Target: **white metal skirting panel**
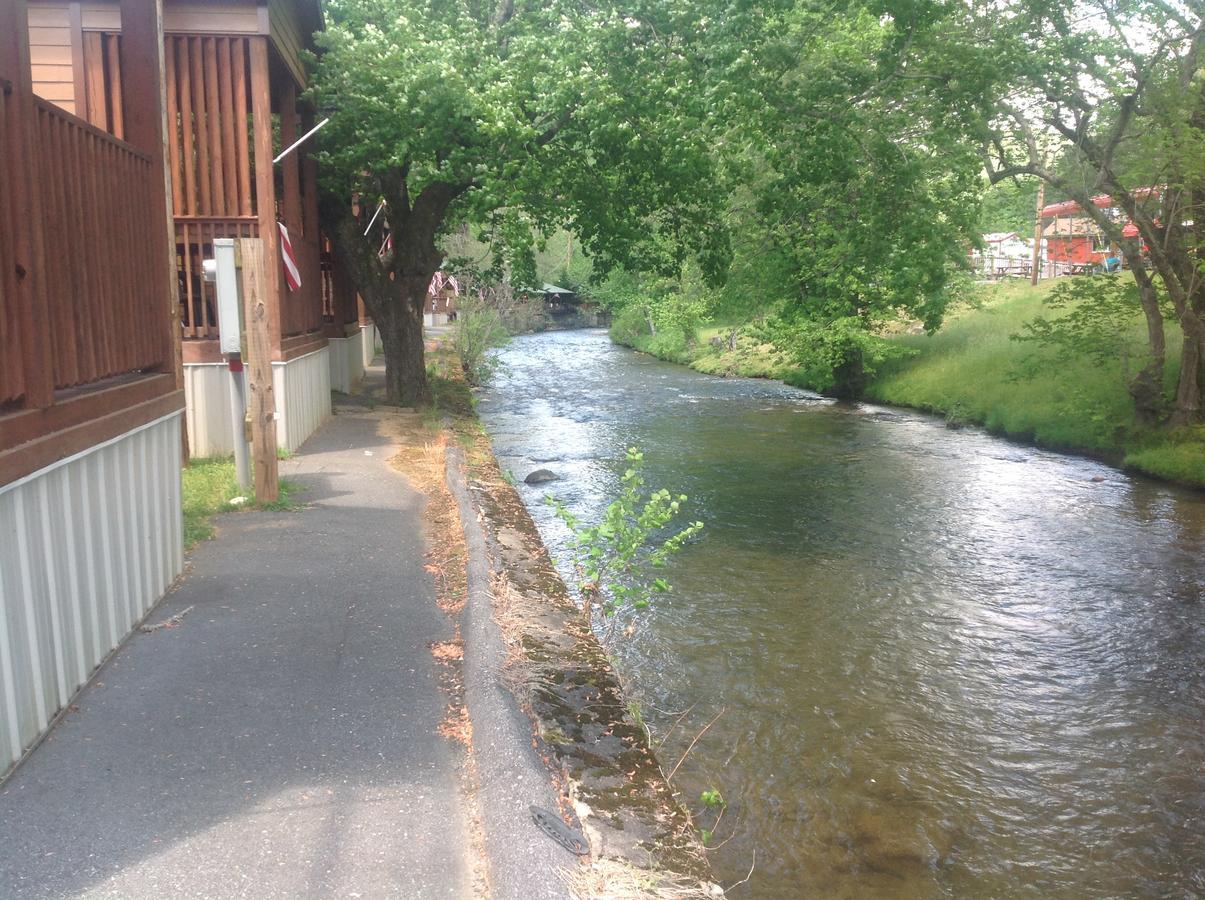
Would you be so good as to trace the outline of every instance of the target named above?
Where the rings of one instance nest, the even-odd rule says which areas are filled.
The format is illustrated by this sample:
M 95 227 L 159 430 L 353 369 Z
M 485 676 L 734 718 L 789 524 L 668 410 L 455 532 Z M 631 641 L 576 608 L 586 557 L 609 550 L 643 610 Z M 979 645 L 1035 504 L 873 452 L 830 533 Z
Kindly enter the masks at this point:
M 349 392 L 359 384 L 364 376 L 365 365 L 363 361 L 363 331 L 347 340 L 347 367 L 349 383 Z
M 0 488 L 0 773 L 7 771 L 39 736 L 95 668 L 171 585 L 183 566 L 180 458 L 180 416 L 177 412 Z
M 323 347 L 317 351 L 287 362 L 273 363 L 274 387 L 276 401 L 277 435 L 279 446 L 290 451 L 296 450 L 324 422 L 331 416 L 331 380 L 328 347 Z
M 347 394 L 354 390 L 364 375 L 363 348 L 363 332 L 361 331 L 349 338 L 329 338 L 328 345 L 332 390 Z
M 327 352 L 328 351 L 329 378 L 331 389 L 342 393 L 348 393 L 347 376 L 347 363 L 346 359 L 347 353 L 346 341 L 333 338 L 328 338 Z
M 361 325 L 361 332 L 363 343 L 363 364 L 365 368 L 371 366 L 377 355 L 377 348 L 380 342 L 375 324 L 371 324 Z
M 278 445 L 293 452 L 331 415 L 330 391 L 334 382 L 332 356 L 327 347 L 292 361 L 273 364 Z M 184 366 L 187 421 L 190 455 L 194 457 L 221 456 L 233 453 L 233 427 L 231 413 L 230 376 L 225 363 L 215 364 L 189 364 Z M 355 356 L 359 350 L 356 339 L 342 342 L 350 346 L 334 351 L 345 357 Z M 344 368 L 351 368 L 355 363 L 350 361 Z
M 192 458 L 233 454 L 233 427 L 231 414 L 230 375 L 226 363 L 208 364 L 188 364 L 184 366 L 184 378 L 189 448 Z

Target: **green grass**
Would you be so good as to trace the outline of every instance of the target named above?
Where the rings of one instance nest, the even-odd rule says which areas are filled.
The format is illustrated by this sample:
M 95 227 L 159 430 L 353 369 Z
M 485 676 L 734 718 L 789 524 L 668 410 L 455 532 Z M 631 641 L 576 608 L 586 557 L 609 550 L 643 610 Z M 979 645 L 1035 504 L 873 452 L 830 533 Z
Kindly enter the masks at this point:
M 868 400 L 915 408 L 945 416 L 953 424 L 979 424 L 998 434 L 1052 448 L 1093 455 L 1152 476 L 1205 488 L 1205 429 L 1145 430 L 1134 427 L 1132 405 L 1126 389 L 1132 367 L 1119 358 L 1106 366 L 1011 339 L 1030 320 L 1053 312 L 1042 302 L 1055 284 L 1049 281 L 1035 287 L 1021 281 L 983 287 L 978 305 L 952 313 L 936 335 L 901 334 L 891 339 L 912 351 L 910 356 L 884 364 L 868 388 Z M 620 335 L 620 342 L 710 374 L 775 378 L 798 384 L 800 373 L 770 347 L 746 337 L 739 338 L 735 350 L 711 344 L 711 337 L 727 338 L 728 328 L 703 329 L 692 344 L 679 335 Z M 1175 384 L 1181 340 L 1179 328 L 1169 321 L 1166 331 L 1168 364 L 1163 382 L 1170 388 Z M 1136 313 L 1126 330 L 1135 360 L 1140 359 L 1146 341 L 1142 317 Z M 1021 377 L 1027 368 L 1037 373 L 1035 377 Z
M 1009 283 L 984 290 L 982 306 L 954 314 L 936 335 L 902 335 L 897 340 L 917 354 L 886 365 L 867 390 L 871 400 L 936 412 L 955 422 L 981 424 L 993 432 L 1048 447 L 1092 454 L 1157 477 L 1205 487 L 1205 431 L 1196 428 L 1171 431 L 1137 429 L 1133 422 L 1133 408 L 1126 389 L 1132 368 L 1120 358 L 1106 366 L 1011 339 L 1028 322 L 1050 310 L 1042 304 L 1054 283 L 1048 282 L 1035 288 L 1025 283 Z M 1178 329 L 1169 322 L 1165 384 L 1174 386 L 1181 340 Z M 1136 361 L 1141 358 L 1145 336 L 1142 320 L 1136 314 L 1125 330 Z M 1035 377 L 1018 377 L 1036 363 Z
M 245 491 L 238 486 L 234 461 L 230 456 L 192 459 L 184 469 L 182 475 L 185 550 L 213 536 L 214 528 L 210 520 L 214 514 L 248 509 L 275 510 L 290 510 L 298 507 L 294 497 L 297 487 L 288 479 L 280 479 L 280 498 L 271 504 L 256 504 L 250 498 L 251 491 Z M 241 496 L 248 496 L 248 503 L 241 505 L 232 505 L 230 501 Z

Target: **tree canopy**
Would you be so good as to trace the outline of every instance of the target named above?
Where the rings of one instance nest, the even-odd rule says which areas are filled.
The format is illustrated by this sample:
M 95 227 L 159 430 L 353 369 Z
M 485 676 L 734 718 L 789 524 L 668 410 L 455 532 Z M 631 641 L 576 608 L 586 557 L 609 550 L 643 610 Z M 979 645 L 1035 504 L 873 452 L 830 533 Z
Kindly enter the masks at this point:
M 686 257 L 694 257 L 710 276 L 720 277 L 729 256 L 721 214 L 726 193 L 716 185 L 708 58 L 699 48 L 712 45 L 713 31 L 732 35 L 744 17 L 720 4 L 640 2 L 603 6 L 572 0 L 532 3 L 423 2 L 419 0 L 333 0 L 315 64 L 311 100 L 331 110 L 331 124 L 323 131 L 324 215 L 332 226 L 336 250 L 351 270 L 384 338 L 391 396 L 406 403 L 421 400 L 426 391 L 421 342 L 421 305 L 431 276 L 441 262 L 437 236 L 463 221 L 479 226 L 497 249 L 500 263 L 521 267 L 529 259 L 534 236 L 562 226 L 576 234 L 599 268 L 621 264 L 643 271 L 675 272 Z M 388 230 L 362 234 L 379 198 L 387 204 L 377 227 Z
M 766 306 L 765 335 L 813 371 L 815 385 L 853 396 L 891 345 L 882 336 L 895 322 L 919 322 L 929 331 L 941 325 L 967 254 L 986 220 L 1024 222 L 1036 180 L 1046 181 L 1052 199 L 1076 199 L 1126 254 L 1150 332 L 1151 358 L 1130 389 L 1141 417 L 1154 422 L 1164 415 L 1162 296 L 1168 299 L 1185 340 L 1172 420 L 1199 422 L 1205 362 L 1205 312 L 1199 227 L 1205 203 L 1205 85 L 1201 64 L 1202 10 L 1199 0 L 971 0 L 640 0 L 602 7 L 575 0 L 542 3 L 393 0 L 331 0 L 329 29 L 320 39 L 312 98 L 335 111 L 324 137 L 326 217 L 385 338 L 391 396 L 411 403 L 424 393 L 418 304 L 442 256 L 437 238 L 451 226 L 470 222 L 494 250 L 495 269 L 530 273 L 533 243 L 559 228 L 577 236 L 598 280 L 622 268 L 598 293 L 640 312 L 652 330 L 751 301 Z M 1088 201 L 1100 191 L 1113 194 L 1123 215 L 1103 212 Z M 387 203 L 376 233 L 362 234 L 380 199 Z M 987 210 L 981 208 L 987 184 L 999 185 Z M 1137 226 L 1136 240 L 1121 233 L 1126 220 Z

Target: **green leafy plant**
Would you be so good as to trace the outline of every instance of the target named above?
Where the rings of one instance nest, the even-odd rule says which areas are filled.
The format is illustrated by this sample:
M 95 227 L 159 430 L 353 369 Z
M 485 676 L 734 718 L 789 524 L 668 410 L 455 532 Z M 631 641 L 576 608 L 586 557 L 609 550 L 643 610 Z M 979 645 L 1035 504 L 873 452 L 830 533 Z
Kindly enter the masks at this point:
M 706 807 L 710 809 L 719 809 L 727 804 L 719 790 L 714 789 L 710 789 L 702 792 L 700 796 L 700 802 Z
M 496 370 L 497 362 L 489 351 L 502 345 L 508 340 L 508 334 L 497 311 L 477 298 L 466 294 L 459 305 L 453 331 L 453 345 L 467 381 L 474 385 L 485 384 Z
M 710 846 L 715 834 L 718 829 L 727 807 L 727 803 L 721 792 L 717 789 L 713 788 L 701 792 L 699 800 L 704 809 L 703 816 L 711 820 L 708 827 L 700 826 L 700 836 L 704 847 Z
M 547 499 L 573 534 L 572 549 L 585 615 L 593 621 L 597 613 L 605 623 L 613 623 L 619 614 L 647 608 L 655 596 L 669 593 L 672 587 L 665 578 L 656 574 L 687 541 L 702 530 L 704 523 L 696 521 L 665 536 L 688 498 L 684 495 L 672 495 L 667 489 L 647 490 L 643 474 L 644 455 L 637 447 L 627 449 L 627 467 L 622 477 L 620 495 L 608 506 L 598 524 L 585 526 L 559 502 L 552 498 Z

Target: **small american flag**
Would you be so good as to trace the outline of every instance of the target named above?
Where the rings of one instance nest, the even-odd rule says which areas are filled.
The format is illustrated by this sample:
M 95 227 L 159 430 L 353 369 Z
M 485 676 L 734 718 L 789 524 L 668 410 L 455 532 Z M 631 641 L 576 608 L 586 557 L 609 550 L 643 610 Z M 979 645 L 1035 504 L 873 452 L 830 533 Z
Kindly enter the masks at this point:
M 283 222 L 278 222 L 278 228 L 280 233 L 282 256 L 286 281 L 290 290 L 296 292 L 301 287 L 301 277 L 294 252 L 287 229 Z

